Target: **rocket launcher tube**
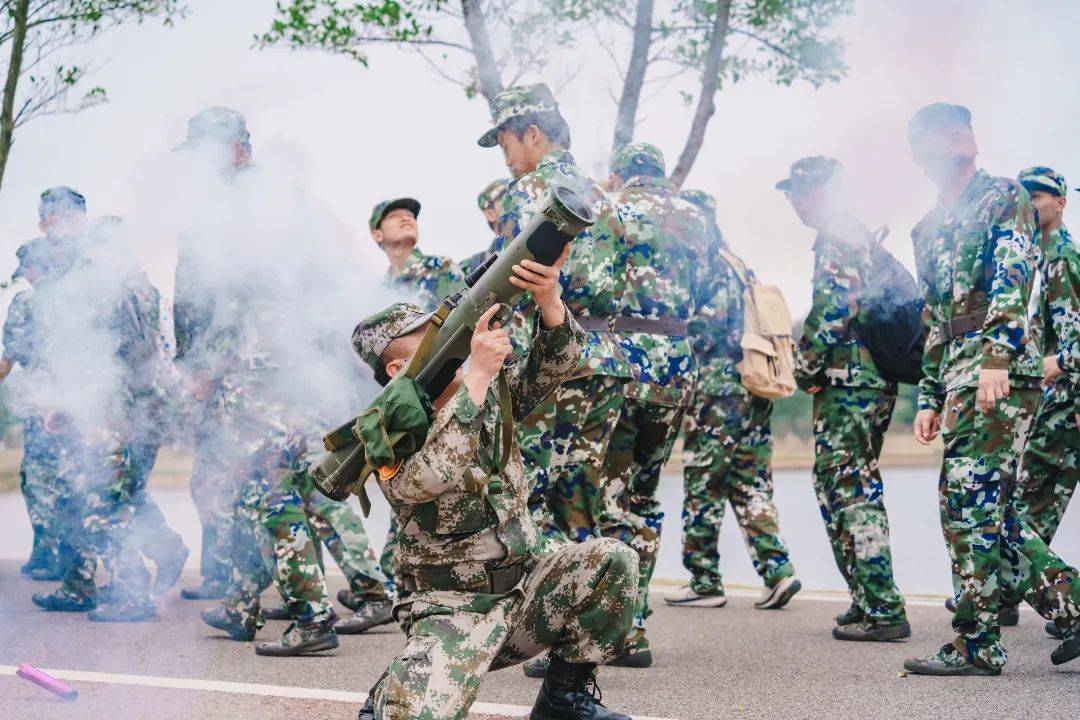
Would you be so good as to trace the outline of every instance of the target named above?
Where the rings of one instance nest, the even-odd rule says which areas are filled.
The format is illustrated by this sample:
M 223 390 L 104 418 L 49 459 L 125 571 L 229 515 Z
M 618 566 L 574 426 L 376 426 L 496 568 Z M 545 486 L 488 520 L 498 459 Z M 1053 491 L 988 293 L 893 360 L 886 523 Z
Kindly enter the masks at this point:
M 480 316 L 495 303 L 511 306 L 524 293 L 510 282 L 514 266 L 529 258 L 550 267 L 558 258 L 567 244 L 594 222 L 592 213 L 582 198 L 566 187 L 554 186 L 539 211 L 508 245 L 469 276 L 466 289 L 445 300 L 439 314 L 443 318 L 427 352 L 418 353 L 403 370 L 402 376 L 413 378 L 430 398 L 437 398 L 451 382 L 456 372 L 470 354 L 472 333 Z M 367 459 L 363 445 L 356 436 L 355 444 L 342 436 L 343 426 L 326 438 L 327 449 L 333 451 L 312 468 L 311 474 L 317 489 L 331 499 L 342 500 L 352 493 L 359 496 L 365 516 L 369 507 L 364 489 L 365 480 L 377 469 Z M 388 437 L 395 438 L 394 428 L 384 428 Z

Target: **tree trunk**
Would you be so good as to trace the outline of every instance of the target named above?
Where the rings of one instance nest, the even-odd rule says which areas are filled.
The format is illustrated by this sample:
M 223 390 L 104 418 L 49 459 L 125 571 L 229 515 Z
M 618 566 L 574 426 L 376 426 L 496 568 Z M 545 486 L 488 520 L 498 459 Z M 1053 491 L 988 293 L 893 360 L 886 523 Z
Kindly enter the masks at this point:
M 480 92 L 490 105 L 497 94 L 504 89 L 492 48 L 480 0 L 462 0 L 463 17 L 476 63 L 476 72 Z
M 14 25 L 11 41 L 12 45 L 0 112 L 0 187 L 2 187 L 4 173 L 13 141 L 15 120 L 14 115 L 15 96 L 20 74 L 26 37 L 30 0 L 17 0 L 12 12 Z
M 729 27 L 732 0 L 722 0 L 718 5 L 710 38 L 710 42 L 702 75 L 701 92 L 687 139 L 677 164 L 671 175 L 672 182 L 680 187 L 688 175 L 700 151 L 707 126 L 715 110 L 715 96 L 718 86 L 720 65 Z
M 612 146 L 612 154 L 633 139 L 636 116 L 644 80 L 649 63 L 648 56 L 652 38 L 653 24 L 652 20 L 654 0 L 638 0 L 637 4 L 630 59 L 619 102 Z

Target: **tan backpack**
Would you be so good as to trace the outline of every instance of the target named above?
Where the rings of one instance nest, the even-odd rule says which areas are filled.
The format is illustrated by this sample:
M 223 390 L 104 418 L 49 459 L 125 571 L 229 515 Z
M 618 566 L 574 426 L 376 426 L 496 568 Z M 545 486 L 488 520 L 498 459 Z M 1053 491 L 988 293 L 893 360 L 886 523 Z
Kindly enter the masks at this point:
M 796 387 L 794 375 L 794 350 L 791 313 L 780 289 L 773 285 L 762 285 L 738 258 L 721 249 L 720 254 L 736 273 L 744 287 L 744 320 L 741 344 L 743 359 L 736 367 L 740 373 L 742 385 L 753 395 L 772 400 L 788 397 L 794 394 Z

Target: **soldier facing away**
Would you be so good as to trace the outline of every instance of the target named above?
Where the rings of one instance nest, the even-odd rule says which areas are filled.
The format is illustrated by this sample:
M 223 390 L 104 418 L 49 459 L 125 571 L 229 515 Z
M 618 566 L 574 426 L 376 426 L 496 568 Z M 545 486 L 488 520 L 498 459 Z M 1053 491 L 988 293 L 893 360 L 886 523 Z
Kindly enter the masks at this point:
M 698 379 L 684 427 L 683 564 L 691 574 L 690 584 L 664 598 L 669 605 L 685 607 L 721 607 L 727 603 L 719 567 L 718 543 L 726 504 L 730 502 L 755 567 L 766 586 L 755 607 L 762 609 L 781 608 L 802 588 L 779 532 L 778 510 L 773 499 L 771 401 L 749 393 L 743 386 L 736 365 L 740 359 L 745 285 L 740 277 L 753 278 L 743 262 L 732 254 L 715 221 L 715 200 L 703 191 L 690 190 L 680 193 L 704 213 L 709 231 L 709 253 L 722 259 L 712 264 L 719 284 L 713 296 L 698 309 L 688 325 L 698 365 Z
M 472 337 L 470 364 L 434 402 L 435 412 L 423 447 L 395 467 L 381 470 L 377 479 L 399 522 L 398 580 L 402 593 L 394 612 L 409 636 L 405 649 L 391 662 L 360 713 L 360 719 L 465 718 L 487 671 L 513 665 L 551 647 L 551 662 L 531 716 L 536 720 L 626 720 L 626 716 L 605 709 L 586 688 L 596 666 L 618 656 L 631 620 L 637 558 L 627 546 L 609 539 L 595 539 L 543 555 L 541 539 L 527 507 L 529 484 L 513 434 L 505 464 L 500 461 L 498 429 L 508 413 L 518 423 L 576 369 L 585 335 L 560 299 L 559 271 L 569 252 L 569 247 L 551 268 L 528 260 L 515 267 L 515 285 L 532 294 L 537 309 L 532 339 L 524 355 L 503 366 L 513 347 L 505 328 L 488 325 L 498 308 L 494 306 L 480 318 Z M 429 316 L 415 305 L 397 304 L 360 322 L 352 336 L 355 350 L 378 375 L 396 376 L 416 351 Z M 511 390 L 504 406 L 494 388 L 502 372 Z
M 1056 665 L 1080 656 L 1080 580 L 1075 569 L 1062 561 L 1018 514 L 1015 479 L 1018 456 L 1031 427 L 1039 400 L 1042 360 L 1027 318 L 1037 252 L 1034 244 L 1035 218 L 1028 192 L 1012 179 L 993 177 L 976 165 L 977 148 L 967 108 L 938 102 L 917 111 L 908 124 L 908 138 L 914 158 L 940 192 L 938 203 L 912 230 L 920 286 L 924 293 L 927 336 L 914 436 L 925 445 L 941 433 L 945 448 L 939 491 L 942 528 L 960 590 L 952 623 L 956 637 L 933 654 L 903 663 L 908 672 L 933 675 L 999 675 L 1006 659 L 998 618 L 1002 553 L 1022 555 L 1030 566 L 1027 601 L 1060 630 L 1065 640 L 1050 656 Z
M 878 464 L 883 442 L 896 402 L 897 385 L 882 377 L 869 351 L 853 329 L 862 290 L 867 285 L 871 234 L 850 210 L 840 180 L 841 166 L 835 159 L 817 156 L 800 159 L 791 166 L 790 176 L 778 183 L 802 222 L 817 233 L 814 249 L 813 301 L 796 351 L 795 376 L 800 388 L 813 395 L 814 487 L 836 563 L 848 586 L 853 601 L 849 610 L 837 617 L 833 635 L 840 640 L 889 641 L 911 636 L 903 598 L 893 579 L 888 520 L 883 501 L 883 484 Z

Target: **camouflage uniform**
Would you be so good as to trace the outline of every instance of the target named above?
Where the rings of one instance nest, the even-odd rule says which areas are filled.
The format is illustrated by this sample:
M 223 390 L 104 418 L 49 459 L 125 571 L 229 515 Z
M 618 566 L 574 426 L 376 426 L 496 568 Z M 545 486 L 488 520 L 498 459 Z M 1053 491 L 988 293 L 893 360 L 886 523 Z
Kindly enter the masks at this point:
M 795 356 L 795 377 L 801 389 L 822 388 L 813 398 L 813 433 L 815 449 L 814 486 L 836 563 L 848 586 L 850 594 L 867 621 L 875 625 L 898 625 L 906 620 L 903 597 L 894 583 L 888 521 L 883 499 L 883 484 L 878 464 L 882 445 L 896 402 L 897 386 L 881 376 L 867 348 L 853 331 L 852 322 L 857 314 L 861 291 L 871 279 L 867 277 L 871 233 L 860 225 L 849 238 L 818 233 L 814 248 L 813 300 Z M 829 158 L 811 157 L 794 162 L 790 178 L 777 184 L 779 189 L 798 191 L 826 182 L 839 170 L 839 163 Z
M 398 572 L 404 592 L 394 611 L 409 637 L 405 649 L 393 660 L 373 692 L 375 716 L 387 720 L 464 718 L 475 697 L 481 680 L 489 670 L 519 663 L 547 648 L 568 662 L 602 663 L 618 655 L 632 616 L 631 598 L 636 579 L 636 559 L 630 548 L 609 539 L 595 539 L 543 556 L 540 537 L 527 506 L 528 482 L 516 443 L 502 471 L 492 463 L 501 413 L 494 382 L 482 407 L 476 405 L 462 386 L 434 416 L 424 446 L 391 472 L 379 474 L 379 483 L 400 522 Z M 536 328 L 530 350 L 504 369 L 510 385 L 514 420 L 519 422 L 576 368 L 586 336 L 570 315 L 562 325 L 549 330 Z M 379 367 L 385 346 L 422 316 L 421 308 L 398 304 L 362 322 L 352 340 L 359 354 L 374 368 Z M 464 474 L 467 468 L 475 482 L 475 490 L 466 490 Z
M 1015 501 L 1017 512 L 1031 529 L 1049 545 L 1052 541 L 1080 476 L 1080 436 L 1075 419 L 1080 401 L 1080 252 L 1068 229 L 1063 225 L 1048 233 L 1039 232 L 1040 272 L 1042 284 L 1037 321 L 1032 331 L 1039 331 L 1043 356 L 1056 355 L 1064 374 L 1044 391 L 1020 461 Z M 1023 556 L 1003 549 L 1005 563 L 1002 568 L 1003 597 L 1014 604 L 1022 598 L 1029 569 Z M 1018 179 L 1029 191 L 1041 190 L 1064 198 L 1067 191 L 1066 179 L 1049 168 L 1033 167 L 1021 172 Z
M 384 286 L 396 289 L 412 298 L 415 302 L 428 311 L 434 311 L 446 297 L 464 287 L 464 273 L 450 258 L 424 255 L 419 249 L 414 248 L 409 260 L 401 272 L 395 275 L 391 268 L 384 279 Z M 393 516 L 379 561 L 379 569 L 393 585 L 393 559 L 396 551 L 397 529 Z M 370 225 L 375 228 L 386 203 L 380 203 L 373 211 Z
M 622 188 L 612 197 L 624 226 L 628 257 L 626 280 L 616 323 L 628 318 L 641 326 L 640 331 L 620 331 L 620 346 L 632 365 L 633 377 L 624 388 L 624 403 L 604 461 L 601 485 L 604 500 L 601 524 L 602 535 L 622 540 L 638 552 L 640 572 L 631 649 L 645 648 L 644 621 L 652 613 L 648 607 L 648 587 L 655 565 L 663 519 L 658 493 L 661 470 L 671 453 L 697 377 L 693 351 L 687 335 L 687 324 L 701 303 L 715 292 L 714 278 L 708 265 L 707 230 L 703 215 L 693 204 L 679 197 L 673 184 L 664 177 L 664 157 L 654 145 L 631 142 L 613 155 L 611 172 L 625 179 Z
M 23 451 L 19 474 L 20 484 L 34 534 L 34 543 L 31 559 L 39 561 L 42 565 L 55 567 L 58 560 L 58 538 L 53 524 L 59 499 L 56 481 L 58 453 L 45 432 L 44 419 L 32 411 L 25 415 L 23 423 Z M 28 370 L 34 367 L 38 360 L 38 342 L 32 321 L 33 289 L 27 289 L 16 294 L 12 300 L 3 328 L 3 359 Z
M 503 198 L 512 181 L 505 178 L 500 178 L 488 184 L 479 194 L 477 198 L 478 208 L 483 212 L 488 210 L 497 211 L 501 208 Z M 463 273 L 467 275 L 477 268 L 494 253 L 499 239 L 495 238 L 485 250 L 475 253 L 459 263 Z
M 771 413 L 772 401 L 749 394 L 742 385 L 736 365 L 740 357 L 743 317 L 743 286 L 731 265 L 722 261 L 715 266 L 720 286 L 711 299 L 699 307 L 689 327 L 698 365 L 698 381 L 684 427 L 683 565 L 691 572 L 690 589 L 701 595 L 718 595 L 724 592 L 719 564 L 718 544 L 726 503 L 730 502 L 756 570 L 769 588 L 795 573 L 786 546 L 779 535 L 778 511 L 773 498 Z M 710 220 L 711 251 L 729 250 L 718 228 Z M 711 196 L 688 195 L 693 203 L 711 205 Z
M 942 525 L 955 576 L 959 578 L 960 592 L 952 625 L 958 636 L 934 657 L 948 661 L 955 653 L 977 666 L 998 669 L 1007 661 L 998 623 L 999 577 L 1003 555 L 1022 555 L 1030 565 L 1028 602 L 1065 632 L 1080 620 L 1080 581 L 1075 570 L 1060 560 L 1018 514 L 1014 496 L 1017 460 L 1037 410 L 1042 363 L 1037 345 L 1031 338 L 1027 313 L 1037 252 L 1032 243 L 1035 216 L 1027 192 L 1011 179 L 992 177 L 980 168 L 956 202 L 937 206 L 917 224 L 912 233 L 920 281 L 927 303 L 924 315 L 928 332 L 918 407 L 941 413 L 945 452 L 939 487 Z M 980 368 L 1008 369 L 1011 393 L 987 414 L 976 409 L 976 393 Z M 966 318 L 982 319 L 976 329 L 947 337 L 944 329 L 967 323 Z
M 546 402 L 539 406 L 520 426 L 518 439 L 532 489 L 529 506 L 544 536 L 556 542 L 579 541 L 599 535 L 601 504 L 601 467 L 621 411 L 623 386 L 631 374 L 630 366 L 613 332 L 589 325 L 584 349 L 577 368 Z M 564 301 L 579 321 L 603 325 L 616 314 L 627 268 L 627 251 L 623 227 L 616 210 L 604 191 L 584 174 L 566 149 L 556 147 L 540 159 L 535 169 L 516 179 L 504 196 L 495 252 L 510 242 L 534 216 L 552 185 L 563 185 L 576 193 L 591 209 L 595 223 L 575 238 L 561 277 Z M 484 147 L 497 145 L 497 128 L 512 118 L 539 112 L 558 112 L 555 101 L 546 85 L 515 87 L 500 93 L 492 103 L 493 127 L 479 141 Z M 528 345 L 532 300 L 528 293 L 521 300 L 513 339 L 518 349 Z

